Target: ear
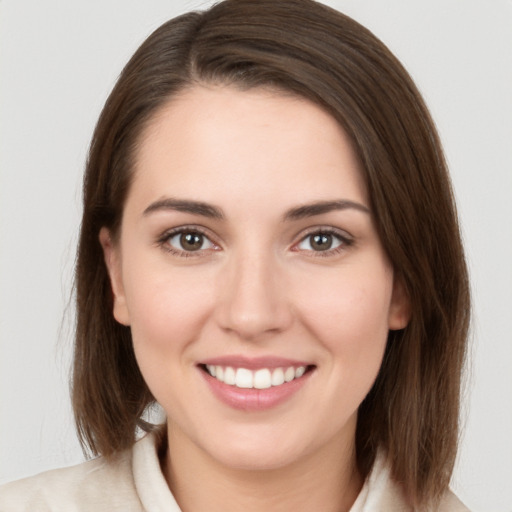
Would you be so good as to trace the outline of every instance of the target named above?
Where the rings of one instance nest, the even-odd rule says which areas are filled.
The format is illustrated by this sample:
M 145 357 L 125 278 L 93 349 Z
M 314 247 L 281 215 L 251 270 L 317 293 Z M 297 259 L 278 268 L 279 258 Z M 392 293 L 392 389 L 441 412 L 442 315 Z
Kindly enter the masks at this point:
M 402 278 L 395 273 L 394 278 L 391 302 L 389 311 L 388 326 L 389 330 L 397 330 L 404 329 L 409 323 L 411 315 L 411 311 L 410 300 L 405 288 Z
M 99 240 L 103 250 L 104 258 L 110 280 L 113 296 L 113 316 L 118 322 L 126 326 L 130 326 L 130 320 L 122 278 L 121 259 L 120 249 L 118 245 L 114 243 L 110 232 L 106 227 L 102 227 L 99 234 Z

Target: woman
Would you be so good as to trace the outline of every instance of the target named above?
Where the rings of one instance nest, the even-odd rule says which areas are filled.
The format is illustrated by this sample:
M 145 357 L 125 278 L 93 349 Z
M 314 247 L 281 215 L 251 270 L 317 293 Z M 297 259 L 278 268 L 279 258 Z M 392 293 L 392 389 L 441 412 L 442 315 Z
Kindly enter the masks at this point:
M 84 183 L 84 210 L 77 265 L 77 321 L 73 400 L 79 433 L 84 446 L 101 457 L 74 468 L 48 473 L 4 487 L 0 495 L 7 509 L 160 510 L 450 510 L 467 510 L 448 490 L 457 444 L 460 377 L 465 353 L 469 305 L 467 276 L 448 175 L 435 129 L 417 90 L 399 63 L 373 35 L 349 18 L 310 0 L 265 1 L 227 0 L 202 13 L 186 14 L 163 25 L 142 45 L 125 68 L 102 113 L 93 138 Z M 156 400 L 167 413 L 166 425 L 155 427 L 144 421 L 144 413 Z M 137 427 L 152 432 L 135 444 Z

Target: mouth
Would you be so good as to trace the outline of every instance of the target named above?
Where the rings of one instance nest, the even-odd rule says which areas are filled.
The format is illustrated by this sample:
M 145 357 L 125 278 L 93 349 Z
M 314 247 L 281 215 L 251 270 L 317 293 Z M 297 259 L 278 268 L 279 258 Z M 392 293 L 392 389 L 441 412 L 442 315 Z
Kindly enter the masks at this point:
M 200 364 L 200 368 L 212 377 L 221 383 L 241 389 L 253 389 L 262 390 L 282 386 L 302 377 L 307 373 L 314 369 L 314 365 L 286 366 L 274 368 L 260 368 L 254 370 L 242 367 L 237 367 L 209 364 Z
M 232 408 L 247 412 L 256 412 L 268 410 L 290 400 L 305 386 L 316 369 L 316 365 L 302 362 L 278 358 L 270 358 L 246 359 L 242 357 L 234 357 L 232 358 L 219 358 L 205 361 L 197 365 L 209 389 L 221 402 Z

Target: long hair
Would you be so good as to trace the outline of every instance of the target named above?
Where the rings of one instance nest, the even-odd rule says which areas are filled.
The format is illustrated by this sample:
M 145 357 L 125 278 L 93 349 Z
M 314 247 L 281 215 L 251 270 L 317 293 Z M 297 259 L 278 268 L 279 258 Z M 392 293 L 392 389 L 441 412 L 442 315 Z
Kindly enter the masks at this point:
M 132 445 L 145 408 L 154 401 L 140 373 L 134 355 L 129 328 L 116 323 L 112 314 L 112 292 L 98 236 L 104 225 L 116 236 L 133 173 L 133 160 L 141 134 L 156 112 L 177 93 L 198 84 L 217 84 L 246 89 L 264 87 L 294 94 L 314 102 L 335 118 L 346 131 L 359 158 L 380 239 L 409 296 L 412 314 L 408 327 L 390 333 L 383 362 L 375 384 L 359 408 L 356 441 L 357 464 L 363 476 L 369 474 L 379 449 L 387 456 L 394 479 L 401 483 L 412 504 L 434 503 L 448 486 L 457 449 L 461 373 L 465 357 L 469 312 L 468 279 L 450 181 L 437 132 L 419 92 L 400 63 L 374 35 L 349 17 L 311 0 L 226 0 L 203 12 L 182 15 L 160 26 L 140 47 L 123 70 L 101 114 L 93 136 L 84 178 L 83 213 L 76 268 L 77 323 L 72 392 L 76 423 L 83 447 L 107 457 Z

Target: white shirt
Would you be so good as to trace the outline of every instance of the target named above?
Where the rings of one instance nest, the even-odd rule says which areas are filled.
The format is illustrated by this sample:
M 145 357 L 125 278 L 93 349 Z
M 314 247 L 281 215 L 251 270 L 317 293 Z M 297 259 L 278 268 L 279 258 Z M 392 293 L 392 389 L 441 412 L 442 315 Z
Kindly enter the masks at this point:
M 113 460 L 108 462 L 102 457 L 71 467 L 44 472 L 38 475 L 0 486 L 0 512 L 142 512 L 182 512 L 170 491 L 162 472 L 158 456 L 157 438 L 156 434 L 149 434 L 134 444 L 133 448 L 120 454 Z M 374 466 L 350 512 L 403 512 L 412 510 L 406 504 L 399 486 L 391 480 L 389 470 L 382 459 L 378 458 Z M 449 491 L 436 512 L 469 512 L 467 508 Z

